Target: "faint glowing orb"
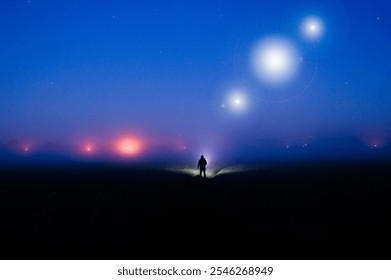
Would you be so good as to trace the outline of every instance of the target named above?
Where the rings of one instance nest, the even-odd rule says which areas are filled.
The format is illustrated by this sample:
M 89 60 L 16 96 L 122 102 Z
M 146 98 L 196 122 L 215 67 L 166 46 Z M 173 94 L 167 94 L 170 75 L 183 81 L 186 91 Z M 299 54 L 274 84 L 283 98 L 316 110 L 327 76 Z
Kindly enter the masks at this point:
M 266 83 L 273 85 L 278 85 L 283 84 L 292 80 L 297 72 L 301 59 L 298 52 L 291 42 L 285 39 L 278 37 L 271 37 L 263 40 L 254 47 L 251 57 L 251 62 L 253 70 L 256 76 Z
M 246 109 L 247 107 L 247 101 L 246 94 L 240 91 L 234 91 L 228 95 L 228 102 L 229 107 L 232 111 L 239 112 L 240 112 Z
M 141 152 L 142 148 L 142 144 L 141 141 L 135 138 L 126 137 L 119 140 L 116 144 L 116 149 L 118 153 L 124 156 L 133 156 L 137 155 Z
M 364 136 L 363 139 L 367 146 L 372 149 L 380 149 L 387 145 L 387 141 L 385 137 L 383 136 Z
M 311 39 L 317 39 L 322 35 L 324 31 L 324 27 L 323 23 L 319 18 L 315 17 L 308 17 L 303 20 L 303 21 L 301 25 L 301 30 L 303 34 L 307 37 Z

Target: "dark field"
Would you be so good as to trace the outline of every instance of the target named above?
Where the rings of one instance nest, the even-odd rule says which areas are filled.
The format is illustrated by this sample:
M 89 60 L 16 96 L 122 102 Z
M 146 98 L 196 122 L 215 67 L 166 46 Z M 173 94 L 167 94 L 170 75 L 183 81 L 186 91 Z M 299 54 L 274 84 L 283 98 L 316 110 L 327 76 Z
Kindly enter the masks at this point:
M 339 163 L 308 163 L 259 166 L 236 173 L 225 173 L 212 178 L 205 179 L 149 166 L 145 167 L 83 164 L 65 167 L 0 168 L 0 221 L 1 259 L 391 259 L 391 183 L 391 163 L 381 162 Z

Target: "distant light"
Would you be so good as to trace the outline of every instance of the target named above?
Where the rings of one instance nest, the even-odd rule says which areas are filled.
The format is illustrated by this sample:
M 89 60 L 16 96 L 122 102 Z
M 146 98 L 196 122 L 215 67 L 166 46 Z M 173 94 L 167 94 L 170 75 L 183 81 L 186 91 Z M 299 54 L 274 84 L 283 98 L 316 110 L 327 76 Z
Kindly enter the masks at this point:
M 131 137 L 127 137 L 120 139 L 116 144 L 116 149 L 119 154 L 125 156 L 135 156 L 139 154 L 142 150 L 142 142 L 139 140 L 135 138 Z
M 301 60 L 298 52 L 291 42 L 285 39 L 278 37 L 271 37 L 261 41 L 261 42 L 257 44 L 252 52 L 251 59 L 252 68 L 256 76 L 262 80 L 262 81 L 271 85 L 279 85 L 291 81 L 294 77 L 299 67 Z
M 388 141 L 387 140 L 386 136 L 379 134 L 375 135 L 364 135 L 363 134 L 362 139 L 367 146 L 371 149 L 380 149 L 386 146 Z
M 188 147 L 186 146 L 178 146 L 178 150 L 184 151 L 188 150 Z
M 315 17 L 308 17 L 303 20 L 303 21 L 301 25 L 301 30 L 302 32 L 307 38 L 312 39 L 318 39 L 322 35 L 324 31 L 324 27 L 323 23 L 319 18 Z
M 90 155 L 95 154 L 96 150 L 96 146 L 94 142 L 90 141 L 85 141 L 81 143 L 80 142 L 79 151 L 79 152 L 85 155 Z
M 31 151 L 32 145 L 28 143 L 24 143 L 26 144 L 22 144 L 19 148 L 21 152 L 25 152 L 26 153 Z
M 91 145 L 87 145 L 85 146 L 85 150 L 88 154 L 89 153 L 93 152 L 93 146 Z
M 235 112 L 240 112 L 246 109 L 247 107 L 247 98 L 245 93 L 241 91 L 232 91 L 228 96 L 227 104 L 228 102 L 229 109 Z

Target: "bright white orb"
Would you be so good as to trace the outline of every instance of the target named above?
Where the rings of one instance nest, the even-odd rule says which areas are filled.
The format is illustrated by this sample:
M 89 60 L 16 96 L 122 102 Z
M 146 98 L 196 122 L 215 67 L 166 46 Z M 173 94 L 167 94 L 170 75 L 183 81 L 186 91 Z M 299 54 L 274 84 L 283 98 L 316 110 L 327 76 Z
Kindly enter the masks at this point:
M 264 54 L 265 56 L 262 62 L 264 67 L 268 69 L 270 71 L 274 73 L 278 73 L 284 71 L 284 70 L 289 62 L 289 58 L 287 53 L 284 49 L 280 48 L 275 48 L 277 49 L 271 49 L 269 50 Z
M 322 35 L 324 31 L 324 27 L 323 23 L 319 18 L 313 17 L 309 17 L 304 19 L 301 25 L 301 30 L 303 34 L 307 37 L 311 39 L 317 39 Z
M 265 82 L 271 85 L 276 85 L 283 84 L 292 80 L 294 77 L 299 67 L 300 61 L 300 56 L 292 43 L 287 40 L 277 37 L 272 37 L 263 40 L 255 46 L 252 52 L 251 59 L 252 67 L 256 76 Z

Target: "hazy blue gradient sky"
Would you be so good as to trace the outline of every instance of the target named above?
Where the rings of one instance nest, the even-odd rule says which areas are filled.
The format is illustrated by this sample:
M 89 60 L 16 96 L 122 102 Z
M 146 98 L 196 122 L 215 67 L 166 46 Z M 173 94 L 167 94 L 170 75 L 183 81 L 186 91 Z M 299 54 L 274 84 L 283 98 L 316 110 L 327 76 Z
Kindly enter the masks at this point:
M 171 149 L 191 148 L 196 151 L 235 149 L 238 145 L 271 142 L 277 145 L 301 145 L 335 137 L 354 137 L 370 145 L 387 146 L 391 136 L 391 34 L 390 3 L 384 0 L 362 1 L 345 0 L 293 1 L 274 0 L 258 1 L 85 1 L 3 0 L 0 5 L 0 144 L 13 139 L 37 145 L 53 141 L 72 147 L 88 140 L 106 147 L 122 134 L 136 135 L 146 143 L 146 148 L 159 145 Z M 259 81 L 251 69 L 250 55 L 257 43 L 272 36 L 289 41 L 300 54 L 301 63 L 294 79 L 281 86 L 271 86 Z M 323 22 L 324 30 L 318 39 L 307 39 L 299 27 L 307 16 L 315 16 Z M 229 98 L 235 90 L 247 101 L 241 111 L 230 107 Z

